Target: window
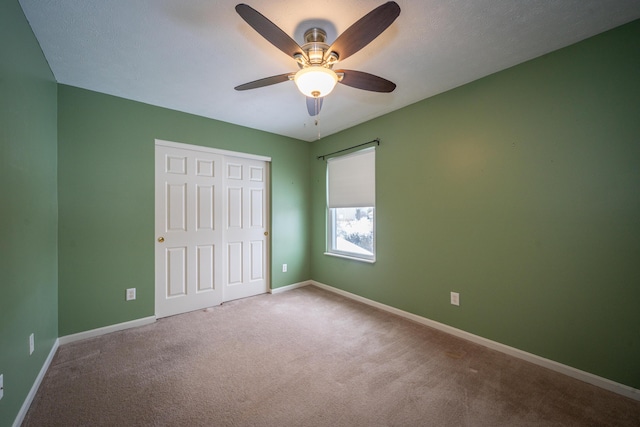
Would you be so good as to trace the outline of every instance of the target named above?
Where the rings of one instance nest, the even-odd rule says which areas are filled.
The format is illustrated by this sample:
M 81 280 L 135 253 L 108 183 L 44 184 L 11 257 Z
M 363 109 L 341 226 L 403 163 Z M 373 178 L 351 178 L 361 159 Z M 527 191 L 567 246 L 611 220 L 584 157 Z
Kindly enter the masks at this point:
M 375 262 L 375 146 L 352 154 L 328 159 L 327 164 L 327 254 L 371 262 Z

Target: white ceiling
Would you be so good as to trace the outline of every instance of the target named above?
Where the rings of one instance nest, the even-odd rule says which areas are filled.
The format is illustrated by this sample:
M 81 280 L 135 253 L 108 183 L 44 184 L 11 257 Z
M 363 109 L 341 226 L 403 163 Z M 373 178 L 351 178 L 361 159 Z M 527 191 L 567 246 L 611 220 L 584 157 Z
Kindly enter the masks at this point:
M 374 41 L 335 67 L 369 72 L 395 82 L 398 88 L 391 94 L 372 93 L 340 85 L 325 100 L 317 125 L 307 113 L 305 99 L 292 82 L 241 92 L 232 89 L 237 85 L 262 78 L 297 70 L 296 63 L 256 33 L 235 11 L 236 0 L 19 0 L 56 78 L 61 83 L 309 141 L 344 129 L 639 18 L 640 0 L 396 0 L 402 10 L 398 19 Z M 282 0 L 278 1 L 248 0 L 248 4 L 263 14 L 301 44 L 304 31 L 314 25 L 326 29 L 329 43 L 358 19 L 381 4 L 385 0 Z

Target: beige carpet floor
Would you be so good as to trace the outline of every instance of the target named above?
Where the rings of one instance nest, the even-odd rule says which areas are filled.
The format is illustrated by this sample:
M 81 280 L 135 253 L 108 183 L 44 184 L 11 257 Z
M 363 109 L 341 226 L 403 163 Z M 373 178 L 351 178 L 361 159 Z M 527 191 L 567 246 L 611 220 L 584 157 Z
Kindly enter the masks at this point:
M 460 339 L 314 287 L 306 287 L 274 295 L 264 295 L 227 303 L 218 307 L 159 320 L 153 324 L 60 346 L 26 417 L 23 426 L 640 426 L 640 403 L 509 356 Z

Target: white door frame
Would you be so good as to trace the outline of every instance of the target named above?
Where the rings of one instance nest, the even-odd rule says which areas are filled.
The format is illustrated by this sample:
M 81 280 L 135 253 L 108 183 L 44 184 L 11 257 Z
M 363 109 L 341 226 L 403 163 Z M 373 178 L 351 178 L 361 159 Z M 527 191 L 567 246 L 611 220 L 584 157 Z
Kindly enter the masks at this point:
M 168 141 L 165 140 L 155 139 L 155 146 L 160 146 L 197 151 L 236 157 L 256 160 L 268 162 L 271 162 L 271 157 L 264 156 L 240 152 L 207 147 L 188 144 Z

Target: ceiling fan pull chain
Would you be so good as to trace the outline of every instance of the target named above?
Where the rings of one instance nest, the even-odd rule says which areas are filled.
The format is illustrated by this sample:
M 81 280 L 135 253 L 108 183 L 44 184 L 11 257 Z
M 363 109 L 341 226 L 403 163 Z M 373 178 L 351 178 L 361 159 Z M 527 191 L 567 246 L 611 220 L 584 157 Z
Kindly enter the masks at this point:
M 321 134 L 319 124 L 319 118 L 316 118 L 315 121 L 315 125 L 317 129 L 317 140 L 320 140 L 321 138 Z

